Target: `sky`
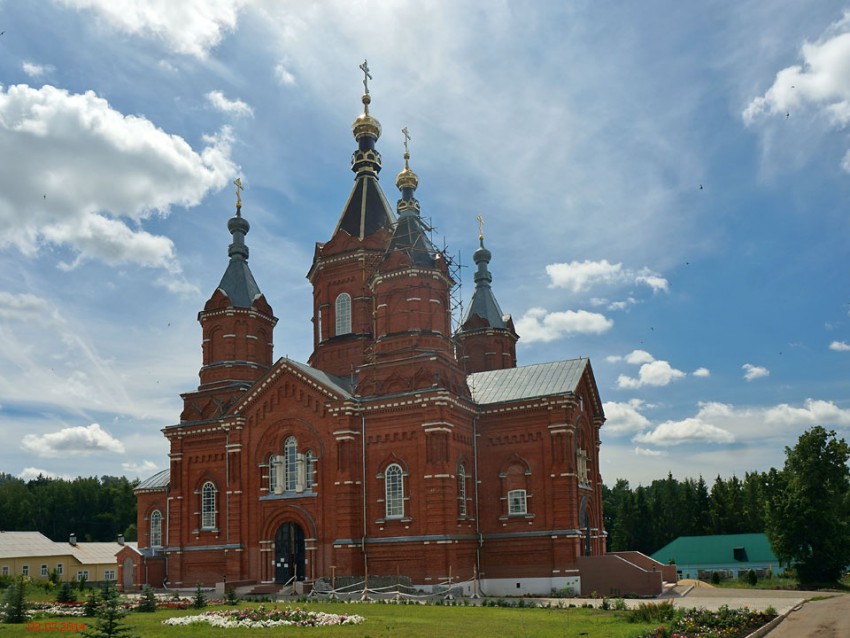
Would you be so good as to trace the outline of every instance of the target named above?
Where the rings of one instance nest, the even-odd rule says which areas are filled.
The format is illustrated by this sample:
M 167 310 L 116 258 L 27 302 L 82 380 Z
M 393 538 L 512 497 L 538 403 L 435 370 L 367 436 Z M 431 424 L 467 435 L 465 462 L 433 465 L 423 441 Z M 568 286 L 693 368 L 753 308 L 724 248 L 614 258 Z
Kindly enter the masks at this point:
M 850 2 L 763 0 L 633 3 L 468 1 L 76 0 L 0 1 L 0 471 L 21 477 L 119 475 L 142 479 L 168 466 L 163 427 L 178 423 L 182 393 L 197 388 L 202 336 L 196 317 L 224 274 L 235 202 L 233 180 L 241 177 L 252 272 L 279 319 L 274 354 L 306 361 L 312 349 L 311 288 L 306 278 L 316 241 L 328 241 L 353 183 L 351 123 L 362 110 L 363 75 L 357 67 L 368 59 L 372 113 L 382 124 L 383 187 L 391 203 L 398 198 L 393 178 L 403 168 L 403 126 L 410 130 L 410 165 L 420 178 L 417 195 L 435 238 L 462 265 L 458 298 L 468 303 L 473 287 L 471 261 L 482 214 L 495 296 L 516 322 L 519 365 L 589 356 L 607 419 L 601 431 L 600 465 L 606 485 L 625 478 L 633 487 L 665 477 L 714 479 L 782 466 L 786 451 L 806 429 L 820 424 L 850 440 Z

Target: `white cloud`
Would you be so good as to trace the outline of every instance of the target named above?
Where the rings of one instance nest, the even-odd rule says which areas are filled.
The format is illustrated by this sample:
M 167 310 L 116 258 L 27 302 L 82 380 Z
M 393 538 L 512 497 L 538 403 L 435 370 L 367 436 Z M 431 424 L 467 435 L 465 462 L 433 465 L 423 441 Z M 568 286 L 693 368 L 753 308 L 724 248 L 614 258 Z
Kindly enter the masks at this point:
M 637 365 L 654 362 L 655 358 L 649 353 L 643 350 L 635 350 L 624 357 L 624 361 L 630 364 Z
M 801 63 L 784 68 L 778 72 L 771 87 L 761 96 L 754 98 L 743 111 L 742 116 L 745 123 L 750 126 L 767 115 L 786 117 L 811 109 L 821 115 L 829 127 L 839 129 L 850 123 L 850 12 L 846 12 L 842 18 L 828 27 L 816 42 L 804 42 L 800 50 Z M 841 163 L 844 170 L 850 172 L 850 151 Z
M 633 399 L 626 403 L 618 402 L 605 402 L 602 407 L 606 417 L 604 425 L 604 434 L 620 434 L 627 433 L 642 432 L 650 427 L 650 421 L 643 415 L 638 410 L 645 405 L 640 399 Z
M 43 75 L 53 72 L 56 69 L 50 65 L 41 65 L 27 61 L 22 62 L 22 70 L 29 76 L 33 78 L 37 78 Z
M 666 451 L 647 449 L 649 448 L 635 447 L 634 450 L 635 454 L 639 456 L 654 457 L 661 457 L 668 456 L 668 453 Z
M 275 66 L 275 76 L 280 84 L 287 86 L 291 86 L 296 84 L 296 77 L 288 70 L 286 66 L 282 61 Z
M 225 32 L 232 31 L 236 26 L 239 11 L 247 0 L 181 0 L 177 2 L 170 0 L 146 0 L 142 3 L 135 0 L 59 0 L 66 5 L 78 9 L 92 10 L 110 26 L 124 33 L 149 37 L 163 41 L 172 51 L 203 59 L 221 40 Z
M 734 435 L 728 431 L 712 424 L 705 420 L 705 415 L 701 414 L 694 418 L 688 418 L 678 421 L 667 421 L 656 427 L 653 431 L 638 435 L 634 438 L 635 442 L 669 446 L 673 446 L 681 444 L 698 442 L 707 443 L 731 443 L 735 441 Z
M 216 90 L 207 93 L 206 98 L 213 107 L 222 112 L 238 117 L 254 117 L 253 109 L 246 103 L 240 99 L 231 100 L 225 96 L 222 91 Z
M 60 457 L 66 455 L 86 455 L 97 452 L 124 453 L 124 445 L 101 428 L 99 424 L 95 423 L 86 427 L 82 426 L 68 427 L 56 432 L 41 435 L 29 434 L 24 436 L 21 442 L 22 449 L 42 457 Z
M 781 404 L 767 410 L 764 419 L 765 423 L 799 427 L 807 427 L 815 425 L 834 426 L 850 426 L 850 410 L 839 408 L 834 402 L 807 398 L 803 407 L 795 407 L 788 404 Z
M 748 363 L 747 363 L 742 366 L 742 368 L 745 372 L 744 378 L 748 381 L 769 376 L 770 373 L 768 369 Z
M 71 475 L 55 473 L 47 470 L 29 466 L 31 467 L 26 467 L 18 474 L 18 478 L 24 481 L 29 481 L 37 479 L 41 476 L 47 478 L 73 480 Z
M 535 307 L 528 310 L 516 323 L 516 329 L 525 343 L 542 342 L 548 342 L 566 336 L 577 334 L 601 334 L 607 331 L 613 326 L 614 322 L 601 314 L 589 312 L 584 310 L 574 311 L 549 312 L 542 308 Z
M 710 370 L 704 367 L 700 367 L 692 372 L 692 376 L 703 378 L 707 378 L 711 376 Z
M 630 284 L 637 284 L 649 286 L 655 292 L 668 290 L 669 285 L 666 279 L 646 268 L 636 272 L 623 268 L 622 263 L 611 264 L 606 259 L 598 261 L 586 260 L 582 262 L 574 261 L 567 263 L 554 263 L 546 266 L 546 271 L 551 280 L 550 287 L 568 289 L 575 293 L 583 292 L 597 285 L 604 285 L 608 286 Z
M 17 322 L 27 324 L 48 325 L 61 323 L 61 318 L 53 305 L 47 300 L 29 293 L 15 294 L 0 290 L 0 321 L 7 322 Z
M 850 351 L 850 344 L 842 341 L 834 341 L 830 344 L 829 349 L 832 350 L 842 352 Z
M 646 386 L 662 387 L 668 385 L 678 379 L 685 377 L 687 375 L 682 371 L 674 368 L 666 361 L 656 360 L 651 362 L 641 365 L 637 378 L 621 375 L 617 378 L 617 386 L 622 389 L 635 389 Z
M 111 264 L 132 263 L 179 272 L 171 239 L 148 233 L 137 225 L 152 214 L 167 215 L 172 205 L 195 206 L 209 191 L 222 188 L 237 171 L 230 158 L 231 135 L 227 127 L 215 136 L 204 137 L 205 147 L 196 153 L 183 138 L 163 132 L 143 117 L 121 114 L 92 92 L 77 95 L 48 85 L 35 89 L 23 84 L 0 89 L 0 143 L 8 157 L 15 157 L 16 170 L 0 172 L 0 222 L 16 231 L 0 235 L 0 246 L 11 245 L 32 256 L 45 244 L 70 247 L 77 254 L 73 262 L 63 264 L 69 269 L 88 259 L 99 259 Z
M 143 460 L 141 463 L 135 462 L 122 463 L 122 469 L 126 472 L 139 477 L 145 477 L 154 473 L 159 470 L 159 466 L 151 461 L 147 460 Z

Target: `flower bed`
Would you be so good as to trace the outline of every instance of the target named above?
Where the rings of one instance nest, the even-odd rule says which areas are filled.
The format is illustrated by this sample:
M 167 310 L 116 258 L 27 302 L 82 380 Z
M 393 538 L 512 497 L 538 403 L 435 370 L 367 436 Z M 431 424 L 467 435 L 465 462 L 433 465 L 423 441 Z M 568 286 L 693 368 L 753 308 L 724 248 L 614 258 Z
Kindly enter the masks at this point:
M 302 627 L 347 625 L 360 624 L 366 620 L 362 616 L 351 614 L 335 614 L 302 610 L 298 608 L 279 609 L 275 608 L 268 610 L 261 606 L 255 609 L 248 609 L 221 611 L 209 611 L 198 615 L 175 617 L 164 620 L 163 624 L 175 626 L 205 623 L 217 628 L 264 628 L 288 626 L 297 626 Z
M 776 613 L 754 612 L 746 608 L 740 609 L 732 609 L 724 606 L 715 612 L 702 609 L 689 609 L 668 624 L 660 626 L 643 634 L 641 638 L 743 638 L 775 618 Z

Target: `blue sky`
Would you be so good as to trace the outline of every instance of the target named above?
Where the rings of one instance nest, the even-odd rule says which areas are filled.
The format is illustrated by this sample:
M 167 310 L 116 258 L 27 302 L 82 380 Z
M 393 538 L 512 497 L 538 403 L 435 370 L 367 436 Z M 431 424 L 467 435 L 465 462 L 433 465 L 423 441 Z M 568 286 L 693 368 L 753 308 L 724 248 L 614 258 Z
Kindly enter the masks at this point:
M 0 2 L 0 288 L 0 470 L 27 478 L 37 474 L 146 476 L 166 466 L 167 448 L 159 430 L 180 418 L 180 393 L 196 388 L 201 356 L 197 315 L 224 272 L 235 197 L 231 181 L 241 175 L 252 271 L 279 319 L 274 354 L 305 361 L 311 350 L 311 289 L 305 278 L 315 242 L 328 240 L 351 187 L 351 123 L 361 110 L 362 60 L 372 68 L 372 114 L 382 122 L 383 189 L 395 201 L 394 175 L 403 167 L 402 126 L 410 129 L 411 166 L 421 179 L 417 195 L 439 242 L 468 267 L 483 214 L 496 296 L 517 325 L 519 365 L 590 356 L 608 420 L 602 431 L 601 470 L 607 484 L 624 477 L 634 485 L 672 474 L 678 478 L 726 476 L 782 465 L 785 447 L 816 423 L 850 436 L 850 19 L 850 3 L 781 1 L 596 3 L 592 2 L 274 2 L 270 0 L 59 0 L 39 2 Z M 473 285 L 469 267 L 463 268 L 462 295 L 468 301 Z

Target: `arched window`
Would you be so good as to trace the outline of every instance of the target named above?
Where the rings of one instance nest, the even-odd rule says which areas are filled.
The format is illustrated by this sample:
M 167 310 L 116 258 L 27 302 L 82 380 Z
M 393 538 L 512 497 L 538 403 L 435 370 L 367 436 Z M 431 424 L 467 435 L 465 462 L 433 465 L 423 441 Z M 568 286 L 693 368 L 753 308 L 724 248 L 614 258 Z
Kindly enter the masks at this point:
M 458 466 L 457 474 L 458 486 L 457 484 L 458 496 L 458 513 L 460 517 L 467 517 L 466 486 L 466 475 L 464 466 L 462 464 Z
M 313 484 L 313 476 L 315 459 L 312 450 L 308 450 L 305 454 L 304 461 L 305 459 L 305 479 L 304 486 L 305 490 L 312 490 Z
M 402 468 L 397 464 L 393 464 L 388 466 L 385 472 L 385 500 L 386 518 L 402 518 L 404 515 L 404 499 L 403 476 Z
M 216 520 L 216 488 L 214 484 L 208 481 L 203 486 L 201 492 L 201 514 L 202 512 L 201 527 L 204 529 L 210 529 L 215 528 Z
M 286 491 L 295 491 L 297 486 L 298 478 L 297 451 L 297 438 L 290 436 L 284 441 L 283 470 L 283 489 Z
M 347 293 L 342 293 L 336 298 L 335 307 L 335 335 L 342 335 L 352 333 L 351 326 L 351 296 Z
M 150 547 L 160 547 L 162 544 L 162 513 L 158 510 L 154 510 L 150 516 Z

